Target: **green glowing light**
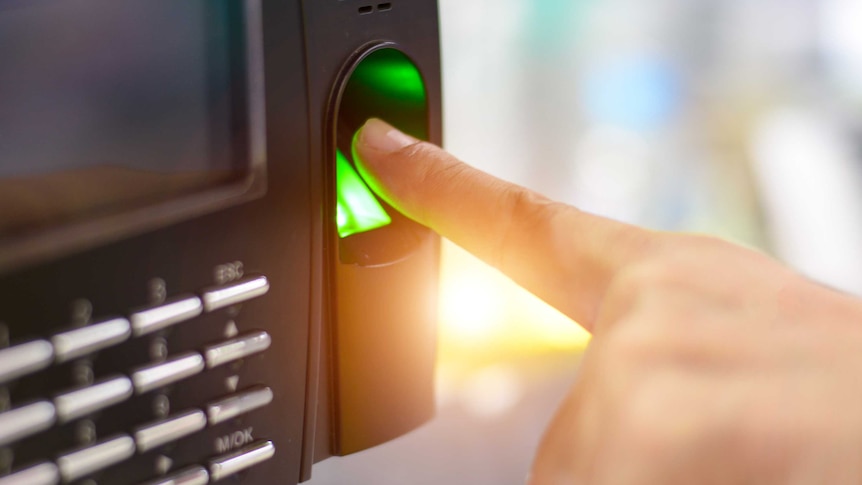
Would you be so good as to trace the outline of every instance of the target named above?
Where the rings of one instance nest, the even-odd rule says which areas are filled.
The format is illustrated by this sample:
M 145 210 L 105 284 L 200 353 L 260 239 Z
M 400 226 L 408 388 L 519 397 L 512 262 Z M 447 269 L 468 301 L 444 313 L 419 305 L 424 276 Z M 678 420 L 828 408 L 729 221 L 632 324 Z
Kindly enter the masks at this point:
M 340 150 L 336 151 L 337 205 L 336 217 L 338 234 L 342 238 L 382 227 L 390 224 L 392 220 L 367 186 Z
M 351 81 L 359 85 L 370 86 L 378 93 L 389 98 L 403 101 L 425 104 L 426 98 L 426 91 L 422 77 L 417 67 L 402 53 L 393 49 L 382 49 L 373 53 L 355 69 Z

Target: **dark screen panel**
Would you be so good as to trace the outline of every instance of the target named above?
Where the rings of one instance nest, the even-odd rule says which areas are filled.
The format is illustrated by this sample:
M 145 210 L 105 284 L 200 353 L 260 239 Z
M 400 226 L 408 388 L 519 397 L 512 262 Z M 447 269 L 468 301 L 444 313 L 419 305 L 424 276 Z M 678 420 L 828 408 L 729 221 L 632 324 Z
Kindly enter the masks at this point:
M 236 179 L 247 170 L 237 116 L 242 105 L 233 56 L 240 51 L 238 22 L 231 23 L 230 0 L 31 0 L 27 2 L 0 0 L 0 95 L 4 101 L 0 107 L 0 234 L 132 207 Z

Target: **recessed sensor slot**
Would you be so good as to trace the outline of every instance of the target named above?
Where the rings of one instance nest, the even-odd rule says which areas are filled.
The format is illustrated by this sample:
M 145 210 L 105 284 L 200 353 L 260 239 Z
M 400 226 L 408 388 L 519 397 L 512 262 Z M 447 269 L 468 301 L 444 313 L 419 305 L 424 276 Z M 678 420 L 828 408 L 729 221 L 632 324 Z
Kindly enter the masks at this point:
M 426 87 L 418 68 L 408 56 L 397 49 L 387 47 L 372 51 L 357 63 L 346 80 L 336 109 L 335 148 L 337 210 L 335 215 L 337 225 L 339 256 L 341 263 L 375 266 L 391 264 L 406 258 L 420 246 L 430 233 L 427 229 L 408 219 L 374 195 L 356 172 L 352 141 L 357 130 L 371 117 L 382 118 L 415 138 L 428 139 L 428 116 Z

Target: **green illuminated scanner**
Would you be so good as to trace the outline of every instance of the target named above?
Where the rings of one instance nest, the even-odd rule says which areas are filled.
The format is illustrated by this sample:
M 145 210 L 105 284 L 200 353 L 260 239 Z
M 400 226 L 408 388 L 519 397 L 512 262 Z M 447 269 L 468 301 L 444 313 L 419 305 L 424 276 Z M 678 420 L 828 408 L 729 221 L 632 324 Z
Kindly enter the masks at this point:
M 393 246 L 376 235 L 373 242 L 360 243 L 355 236 L 370 232 L 384 231 L 389 239 L 406 241 L 396 246 L 403 247 L 409 245 L 404 235 L 398 232 L 404 232 L 403 217 L 375 196 L 358 174 L 353 163 L 352 141 L 356 132 L 369 118 L 376 117 L 383 119 L 419 139 L 427 139 L 428 118 L 426 89 L 420 73 L 415 64 L 402 52 L 394 48 L 384 46 L 373 50 L 359 60 L 347 78 L 338 104 L 336 126 L 336 215 L 337 232 L 342 242 L 342 254 L 367 252 L 359 246 L 371 244 Z
M 386 211 L 341 151 L 337 149 L 336 158 L 337 212 L 336 216 L 338 233 L 341 238 L 386 226 L 392 222 Z
M 376 196 L 361 178 L 356 169 L 352 143 L 357 132 L 369 118 L 380 118 L 418 139 L 428 139 L 429 114 L 426 87 L 420 72 L 411 59 L 392 44 L 383 44 L 369 50 L 358 58 L 346 72 L 336 98 L 335 119 L 335 148 L 332 152 L 335 166 L 335 218 L 340 263 L 364 266 L 380 266 L 394 263 L 408 257 L 426 240 L 428 230 L 404 216 Z

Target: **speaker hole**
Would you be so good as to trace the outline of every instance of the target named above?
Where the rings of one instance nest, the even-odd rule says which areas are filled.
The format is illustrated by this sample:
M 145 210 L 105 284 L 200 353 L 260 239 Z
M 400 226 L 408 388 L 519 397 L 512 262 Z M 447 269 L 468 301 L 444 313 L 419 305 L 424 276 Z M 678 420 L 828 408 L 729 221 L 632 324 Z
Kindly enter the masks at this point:
M 377 5 L 378 12 L 379 11 L 388 11 L 392 9 L 392 3 L 386 2 L 388 3 L 382 3 Z
M 369 5 L 365 6 L 363 6 L 358 8 L 358 13 L 361 15 L 369 14 L 373 12 L 373 7 Z

